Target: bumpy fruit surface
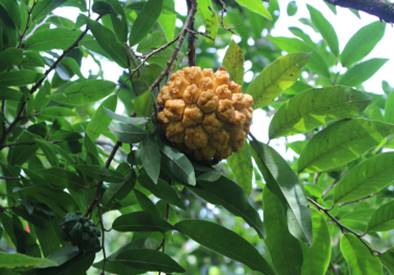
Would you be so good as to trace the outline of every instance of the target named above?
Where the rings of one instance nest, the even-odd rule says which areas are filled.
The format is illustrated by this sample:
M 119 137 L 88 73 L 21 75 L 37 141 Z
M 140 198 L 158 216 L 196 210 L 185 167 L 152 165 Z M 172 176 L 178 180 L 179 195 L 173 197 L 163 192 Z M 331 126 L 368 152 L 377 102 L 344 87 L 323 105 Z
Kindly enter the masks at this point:
M 241 93 L 241 86 L 229 79 L 229 75 L 224 69 L 220 69 L 214 73 L 211 69 L 202 69 L 198 67 L 186 67 L 173 74 L 167 84 L 163 86 L 157 98 L 157 103 L 159 108 L 158 121 L 163 126 L 166 138 L 179 149 L 195 159 L 204 162 L 216 162 L 227 157 L 233 152 L 241 148 L 251 125 L 253 99 L 250 95 Z
M 99 238 L 101 234 L 92 221 L 85 217 L 80 214 L 74 213 L 67 213 L 64 218 L 62 224 L 62 229 L 65 235 L 65 240 L 69 241 L 80 249 L 80 251 L 85 253 L 92 252 L 96 252 L 100 250 L 100 243 Z

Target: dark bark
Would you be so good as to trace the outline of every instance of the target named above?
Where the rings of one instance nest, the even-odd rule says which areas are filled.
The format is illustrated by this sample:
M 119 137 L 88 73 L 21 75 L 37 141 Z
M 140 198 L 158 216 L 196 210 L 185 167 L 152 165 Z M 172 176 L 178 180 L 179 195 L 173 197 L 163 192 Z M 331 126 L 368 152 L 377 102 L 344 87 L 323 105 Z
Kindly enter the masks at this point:
M 324 0 L 328 3 L 338 6 L 355 9 L 356 10 L 363 11 L 369 14 L 376 16 L 381 20 L 388 23 L 394 23 L 394 3 L 389 3 L 383 0 Z

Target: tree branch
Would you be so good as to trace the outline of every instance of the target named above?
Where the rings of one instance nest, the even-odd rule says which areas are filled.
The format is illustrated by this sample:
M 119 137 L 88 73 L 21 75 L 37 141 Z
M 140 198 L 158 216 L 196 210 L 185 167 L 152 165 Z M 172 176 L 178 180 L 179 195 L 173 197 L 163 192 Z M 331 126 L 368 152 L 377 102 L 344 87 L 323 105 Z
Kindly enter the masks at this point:
M 358 233 L 352 229 L 343 224 L 334 216 L 330 213 L 330 209 L 325 208 L 314 200 L 308 197 L 308 201 L 313 205 L 320 211 L 324 213 L 329 219 L 334 222 L 343 233 L 347 232 L 354 235 L 355 236 L 368 248 L 372 255 L 379 255 L 380 253 L 372 248 L 369 244 L 368 242 L 363 239 L 363 234 Z
M 170 58 L 167 62 L 167 66 L 166 67 L 151 85 L 149 88 L 150 91 L 153 91 L 154 89 L 159 87 L 162 80 L 170 73 L 172 66 L 175 61 L 180 50 L 182 46 L 186 35 L 188 31 L 186 30 L 190 29 L 190 25 L 194 19 L 194 18 L 196 11 L 196 5 L 192 5 L 189 11 L 186 19 L 184 25 L 179 34 L 179 37 L 175 48 Z M 191 3 L 195 3 L 194 1 Z
M 390 23 L 394 23 L 394 4 L 381 0 L 325 0 L 326 2 L 334 5 L 366 12 L 367 13 L 376 16 L 381 20 Z
M 189 25 L 187 28 L 187 30 L 191 30 L 189 31 L 188 40 L 188 62 L 189 66 L 195 66 L 196 64 L 195 44 L 194 21 L 194 17 L 192 17 Z M 191 13 L 192 9 L 196 9 L 197 4 L 196 1 L 197 0 L 187 0 L 187 3 L 188 13 Z
M 96 194 L 94 199 L 89 206 L 86 211 L 85 216 L 90 216 L 90 215 L 96 206 L 98 206 L 101 200 L 103 192 L 102 191 L 102 181 L 101 181 L 97 184 L 96 189 Z M 117 141 L 109 155 L 105 163 L 105 168 L 109 168 L 111 164 L 111 163 L 115 156 L 122 143 L 119 141 Z

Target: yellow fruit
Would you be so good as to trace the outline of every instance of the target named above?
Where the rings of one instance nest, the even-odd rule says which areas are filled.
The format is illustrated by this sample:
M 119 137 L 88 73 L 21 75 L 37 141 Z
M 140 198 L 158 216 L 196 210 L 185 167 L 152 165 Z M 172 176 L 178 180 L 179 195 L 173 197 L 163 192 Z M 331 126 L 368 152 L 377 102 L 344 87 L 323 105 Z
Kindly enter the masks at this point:
M 214 73 L 211 69 L 202 69 L 198 67 L 186 67 L 173 74 L 167 84 L 163 86 L 157 98 L 158 110 L 157 118 L 165 133 L 166 138 L 176 147 L 194 159 L 208 163 L 216 162 L 226 158 L 233 152 L 240 149 L 249 131 L 252 119 L 252 111 L 253 99 L 250 95 L 241 93 L 241 86 L 229 79 L 229 75 L 224 69 L 220 69 Z

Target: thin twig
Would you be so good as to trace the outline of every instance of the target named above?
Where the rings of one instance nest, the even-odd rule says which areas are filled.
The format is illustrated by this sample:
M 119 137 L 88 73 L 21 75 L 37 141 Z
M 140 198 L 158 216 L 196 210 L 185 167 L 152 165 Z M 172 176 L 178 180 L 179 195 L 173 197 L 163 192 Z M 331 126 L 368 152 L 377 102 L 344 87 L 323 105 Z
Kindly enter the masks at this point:
M 308 197 L 308 201 L 313 205 L 320 211 L 324 213 L 327 217 L 333 221 L 343 233 L 347 232 L 355 236 L 368 248 L 372 255 L 379 255 L 380 253 L 372 248 L 369 244 L 368 242 L 363 239 L 364 234 L 362 234 L 358 233 L 349 227 L 343 224 L 334 216 L 330 213 L 330 209 L 328 209 L 324 207 L 311 198 Z
M 130 74 L 130 78 L 143 67 L 148 60 L 155 55 L 160 52 L 166 49 L 172 45 L 179 39 L 180 35 L 178 34 L 174 39 L 167 43 L 163 45 L 158 48 L 152 50 L 152 51 L 145 55 L 143 55 L 143 58 L 141 62 L 137 67 L 130 71 L 129 76 Z
M 188 32 L 193 34 L 196 35 L 200 35 L 205 37 L 213 41 L 214 41 L 214 38 L 209 35 L 205 33 L 189 29 L 187 29 Z
M 162 250 L 162 252 L 165 252 L 165 247 L 166 237 L 164 232 L 163 234 L 163 238 L 161 242 L 157 248 L 156 247 L 156 251 Z M 169 203 L 166 203 L 165 213 L 164 216 L 164 220 L 167 221 L 169 217 L 170 207 Z M 161 271 L 159 271 L 158 275 L 161 275 Z
M 102 186 L 103 182 L 101 181 L 97 184 L 95 197 L 87 209 L 85 213 L 85 216 L 90 216 L 90 215 L 95 208 L 97 206 L 98 206 L 101 200 L 103 192 L 102 191 Z M 119 141 L 117 141 L 109 155 L 105 163 L 105 168 L 109 168 L 111 163 L 115 156 L 122 143 Z
M 223 29 L 224 29 L 229 32 L 233 34 L 236 34 L 232 27 L 226 27 L 224 21 L 224 15 L 227 11 L 227 8 L 225 2 L 222 0 L 218 0 L 222 8 L 221 7 L 220 18 L 220 23 Z
M 43 75 L 31 88 L 29 92 L 30 95 L 35 93 L 46 79 L 48 76 L 66 56 L 69 52 L 73 50 L 77 46 L 87 33 L 89 29 L 89 27 L 87 24 L 85 29 L 71 45 L 66 49 L 63 52 L 53 64 L 45 71 Z M 12 130 L 22 119 L 23 115 L 27 102 L 28 98 L 23 98 L 20 104 L 14 120 L 13 120 L 0 139 L 0 146 L 4 144 L 6 138 Z M 100 16 L 95 20 L 97 21 L 102 17 Z
M 188 14 L 185 22 L 184 25 L 179 34 L 179 38 L 177 42 L 176 46 L 170 58 L 167 62 L 166 69 L 162 71 L 158 77 L 156 79 L 151 85 L 149 88 L 150 91 L 152 91 L 156 88 L 158 88 L 161 82 L 165 77 L 169 75 L 172 67 L 183 44 L 187 30 L 190 26 L 191 23 L 194 18 L 196 11 L 196 6 L 192 5 L 188 12 Z
M 104 275 L 105 275 L 105 268 L 107 257 L 106 258 L 105 240 L 105 234 L 106 230 L 105 229 L 103 220 L 102 215 L 102 211 L 101 207 L 98 208 L 99 212 L 99 219 L 101 231 L 101 242 L 102 246 L 103 260 L 102 270 L 101 274 Z
M 34 1 L 31 7 L 28 11 L 27 17 L 26 20 L 26 24 L 24 29 L 19 38 L 19 42 L 17 47 L 20 48 L 21 48 L 23 41 L 24 38 L 30 26 L 30 21 L 33 10 L 37 3 L 37 1 Z
M 327 188 L 323 191 L 322 198 L 326 198 L 326 197 L 330 192 L 336 185 L 338 181 L 339 180 L 335 180 L 332 184 L 327 187 L 329 188 Z

